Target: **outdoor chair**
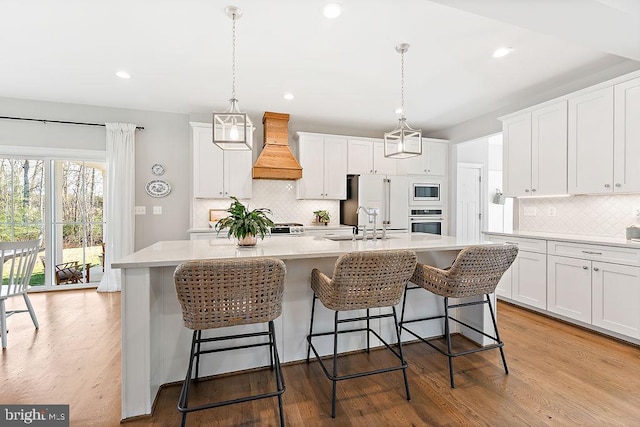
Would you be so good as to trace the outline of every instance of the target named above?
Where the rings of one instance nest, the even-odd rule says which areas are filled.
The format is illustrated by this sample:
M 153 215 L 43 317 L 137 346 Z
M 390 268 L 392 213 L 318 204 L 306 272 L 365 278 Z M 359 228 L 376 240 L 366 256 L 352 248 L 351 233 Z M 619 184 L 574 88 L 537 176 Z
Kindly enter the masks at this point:
M 35 312 L 27 294 L 29 283 L 41 244 L 41 239 L 36 240 L 16 242 L 0 242 L 0 278 L 2 278 L 2 283 L 0 291 L 0 332 L 2 335 L 2 347 L 4 350 L 7 346 L 7 318 L 15 313 L 29 312 L 32 320 L 36 329 L 40 328 L 39 327 Z M 5 307 L 5 301 L 10 297 L 22 295 L 27 308 L 26 310 L 13 310 L 7 311 Z

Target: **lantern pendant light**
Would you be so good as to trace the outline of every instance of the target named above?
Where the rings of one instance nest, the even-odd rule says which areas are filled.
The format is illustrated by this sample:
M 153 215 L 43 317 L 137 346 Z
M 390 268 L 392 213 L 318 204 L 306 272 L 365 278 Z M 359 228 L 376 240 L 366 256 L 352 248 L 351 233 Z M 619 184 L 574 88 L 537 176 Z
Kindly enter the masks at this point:
M 397 127 L 391 132 L 385 133 L 384 138 L 384 153 L 385 157 L 401 159 L 422 155 L 422 131 L 411 128 L 406 122 L 404 102 L 404 55 L 410 45 L 406 43 L 402 43 L 396 46 L 396 51 L 401 54 L 401 116 Z
M 213 143 L 224 150 L 251 150 L 253 143 L 253 126 L 251 121 L 247 114 L 240 111 L 236 94 L 235 81 L 236 83 L 235 68 L 236 22 L 242 15 L 241 9 L 233 6 L 227 6 L 225 10 L 226 15 L 231 18 L 233 22 L 232 41 L 232 96 L 229 108 L 223 113 L 213 112 Z

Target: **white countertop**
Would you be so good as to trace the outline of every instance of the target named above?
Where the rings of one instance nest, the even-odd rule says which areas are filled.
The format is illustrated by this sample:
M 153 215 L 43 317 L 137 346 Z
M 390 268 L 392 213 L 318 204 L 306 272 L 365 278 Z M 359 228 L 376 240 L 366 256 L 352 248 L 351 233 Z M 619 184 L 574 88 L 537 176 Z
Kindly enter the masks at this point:
M 386 240 L 348 241 L 334 241 L 318 236 L 274 236 L 259 240 L 255 247 L 239 248 L 234 241 L 226 239 L 166 241 L 158 242 L 112 263 L 112 268 L 137 268 L 175 266 L 185 261 L 199 259 L 225 259 L 248 258 L 265 256 L 283 259 L 320 258 L 338 256 L 344 253 L 355 251 L 368 251 L 398 249 L 411 249 L 417 252 L 437 250 L 459 250 L 467 246 L 481 243 L 476 240 L 461 239 L 449 236 L 441 236 L 422 233 L 395 234 Z
M 523 231 L 515 230 L 512 232 L 493 232 L 485 231 L 482 233 L 488 236 L 494 235 L 510 237 L 535 238 L 547 240 L 552 240 L 570 242 L 592 244 L 597 244 L 622 247 L 631 248 L 640 248 L 640 241 L 634 240 L 628 240 L 622 237 L 593 236 L 589 235 L 581 235 L 560 233 L 556 233 L 533 231 Z

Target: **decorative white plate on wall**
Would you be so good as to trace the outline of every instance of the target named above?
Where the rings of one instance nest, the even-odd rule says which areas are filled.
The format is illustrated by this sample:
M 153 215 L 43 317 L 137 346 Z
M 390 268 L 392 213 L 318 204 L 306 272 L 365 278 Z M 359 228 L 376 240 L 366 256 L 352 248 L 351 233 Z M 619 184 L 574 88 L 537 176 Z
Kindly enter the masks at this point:
M 165 172 L 165 168 L 160 164 L 154 164 L 151 169 L 152 173 L 157 176 L 163 175 Z
M 148 195 L 152 197 L 164 197 L 168 195 L 171 191 L 171 187 L 169 183 L 163 180 L 151 180 L 146 184 L 145 189 Z

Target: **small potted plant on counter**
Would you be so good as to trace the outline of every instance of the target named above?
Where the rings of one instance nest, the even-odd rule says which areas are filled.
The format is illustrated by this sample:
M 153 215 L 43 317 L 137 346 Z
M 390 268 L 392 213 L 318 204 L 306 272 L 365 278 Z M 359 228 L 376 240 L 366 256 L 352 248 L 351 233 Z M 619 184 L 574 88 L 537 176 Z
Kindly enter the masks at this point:
M 313 212 L 316 218 L 316 223 L 318 224 L 322 224 L 327 225 L 330 221 L 330 215 L 328 211 L 324 210 L 318 210 Z
M 226 228 L 228 229 L 228 237 L 234 236 L 237 240 L 239 246 L 252 246 L 256 245 L 258 235 L 264 240 L 265 235 L 274 224 L 266 215 L 272 213 L 268 208 L 258 208 L 250 211 L 235 197 L 230 197 L 233 201 L 227 210 L 229 216 L 222 218 L 216 223 L 215 228 L 218 232 Z

